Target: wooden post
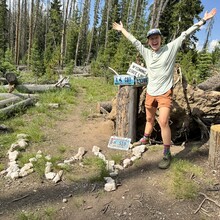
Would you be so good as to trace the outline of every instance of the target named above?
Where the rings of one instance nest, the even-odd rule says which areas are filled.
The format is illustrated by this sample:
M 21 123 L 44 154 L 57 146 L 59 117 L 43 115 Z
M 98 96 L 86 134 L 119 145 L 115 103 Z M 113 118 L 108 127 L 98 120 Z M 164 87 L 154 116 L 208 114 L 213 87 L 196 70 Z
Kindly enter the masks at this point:
M 217 125 L 212 125 L 210 129 L 210 133 L 209 148 L 209 158 L 208 158 L 210 166 L 213 168 L 218 169 L 220 168 L 220 124 L 215 124 Z
M 116 115 L 116 136 L 128 138 L 131 138 L 131 142 L 135 141 L 136 137 L 136 128 L 137 108 L 137 87 L 131 86 L 120 86 L 117 96 Z

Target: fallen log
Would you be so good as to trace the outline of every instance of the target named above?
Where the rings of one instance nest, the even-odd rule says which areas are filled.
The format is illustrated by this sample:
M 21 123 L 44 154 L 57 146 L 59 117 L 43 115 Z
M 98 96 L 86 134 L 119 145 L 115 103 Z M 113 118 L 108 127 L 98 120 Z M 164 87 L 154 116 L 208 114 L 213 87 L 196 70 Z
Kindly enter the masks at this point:
M 20 92 L 23 93 L 23 92 L 28 93 L 35 93 L 49 91 L 54 90 L 60 87 L 55 84 L 37 85 L 39 84 L 21 84 L 23 85 L 19 85 L 15 86 L 15 89 Z M 5 89 L 9 90 L 10 88 L 10 86 L 8 85 L 3 85 L 5 86 L 1 86 Z
M 104 111 L 104 110 L 109 113 L 111 112 L 112 108 L 112 102 L 111 101 L 107 101 L 105 102 L 99 102 L 97 103 L 97 107 L 96 107 L 98 112 L 101 113 L 105 112 Z
M 18 101 L 22 100 L 22 98 L 17 96 L 9 98 L 8 99 L 0 100 L 0 108 L 2 108 L 14 103 L 18 102 Z
M 35 105 L 33 104 L 37 101 L 32 98 L 28 98 L 26 99 L 21 101 L 17 103 L 11 105 L 7 107 L 0 109 L 0 118 L 3 117 L 12 115 L 13 113 L 18 112 L 20 111 L 28 106 Z
M 209 78 L 205 81 L 197 85 L 199 86 L 196 86 L 200 89 L 204 90 L 215 91 L 220 91 L 220 74 L 216 74 L 218 75 L 215 75 Z
M 18 93 L 0 93 L 0 99 L 6 99 L 14 97 L 17 97 L 25 99 L 26 98 L 32 98 L 37 99 L 39 95 L 37 94 L 32 94 Z

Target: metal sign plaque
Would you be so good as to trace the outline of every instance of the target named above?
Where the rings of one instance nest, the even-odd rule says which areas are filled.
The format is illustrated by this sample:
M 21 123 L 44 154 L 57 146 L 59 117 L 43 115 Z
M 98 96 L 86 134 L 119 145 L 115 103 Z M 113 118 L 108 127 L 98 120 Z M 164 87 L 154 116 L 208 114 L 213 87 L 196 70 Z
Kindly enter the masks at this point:
M 114 75 L 114 85 L 134 85 L 135 81 L 135 77 L 134 76 L 126 75 Z
M 132 63 L 127 71 L 127 74 L 133 76 L 140 77 L 147 76 L 147 70 L 146 68 L 141 66 L 136 63 L 132 62 Z
M 128 150 L 131 142 L 131 139 L 130 138 L 126 138 L 114 136 L 111 136 L 108 144 L 108 147 L 114 149 L 124 150 Z

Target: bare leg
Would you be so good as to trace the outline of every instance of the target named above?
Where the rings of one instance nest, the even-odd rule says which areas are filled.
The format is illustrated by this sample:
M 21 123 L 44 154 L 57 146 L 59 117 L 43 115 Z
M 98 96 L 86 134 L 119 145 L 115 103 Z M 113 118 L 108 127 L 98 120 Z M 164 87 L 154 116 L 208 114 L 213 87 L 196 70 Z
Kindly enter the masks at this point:
M 146 108 L 146 119 L 147 121 L 145 127 L 145 134 L 149 134 L 150 135 L 152 133 L 154 125 L 156 110 L 156 108 L 154 107 L 150 107 L 152 108 Z
M 164 146 L 165 145 L 171 145 L 171 132 L 169 124 L 170 112 L 170 108 L 166 107 L 161 107 L 159 110 L 159 123 L 161 130 L 161 134 Z

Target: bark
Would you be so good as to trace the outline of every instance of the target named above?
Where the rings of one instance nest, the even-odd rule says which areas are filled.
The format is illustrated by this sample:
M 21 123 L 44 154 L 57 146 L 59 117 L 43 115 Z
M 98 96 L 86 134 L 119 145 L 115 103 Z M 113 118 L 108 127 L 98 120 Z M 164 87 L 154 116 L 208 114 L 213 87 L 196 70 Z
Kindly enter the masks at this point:
M 3 100 L 0 100 L 0 108 L 3 108 L 14 103 L 19 101 L 23 99 L 22 98 L 17 96 L 13 97 L 11 97 L 7 99 Z
M 210 131 L 211 131 L 210 135 L 209 148 L 209 163 L 212 168 L 217 169 L 215 168 L 219 169 L 220 167 L 220 124 L 216 125 L 212 125 Z
M 0 109 L 0 117 L 2 117 L 9 116 L 16 112 L 21 111 L 22 111 L 28 106 L 30 106 L 34 104 L 35 102 L 35 100 L 31 98 L 28 98 L 19 102 L 4 108 Z
M 106 102 L 108 101 L 104 102 L 98 102 L 97 105 L 97 110 L 99 113 L 103 113 L 103 109 L 106 110 L 109 114 L 111 112 L 112 108 L 112 102 L 110 101 Z
M 16 27 L 15 43 L 15 62 L 17 66 L 19 63 L 19 53 L 20 47 L 19 49 L 20 41 L 20 9 L 21 11 L 20 6 L 20 0 L 18 0 L 17 7 L 18 7 L 17 12 Z
M 65 53 L 66 49 L 65 51 L 66 47 L 66 36 L 67 22 L 68 12 L 69 4 L 69 0 L 67 0 L 65 14 L 64 12 L 65 17 L 64 15 L 63 29 L 62 31 L 61 46 L 61 63 L 60 63 L 62 68 L 63 68 L 64 62 Z
M 43 85 L 33 84 L 21 84 L 23 85 L 19 85 L 15 86 L 15 89 L 20 92 L 22 93 L 23 92 L 28 93 L 43 92 L 51 90 L 57 89 L 61 87 L 69 87 L 69 85 L 60 86 L 56 84 L 47 84 Z M 9 86 L 7 85 L 1 87 L 4 87 L 2 88 L 9 89 Z
M 209 78 L 205 81 L 199 84 L 198 83 L 198 88 L 203 90 L 220 91 L 220 74 L 216 74 L 218 75 L 215 75 Z

